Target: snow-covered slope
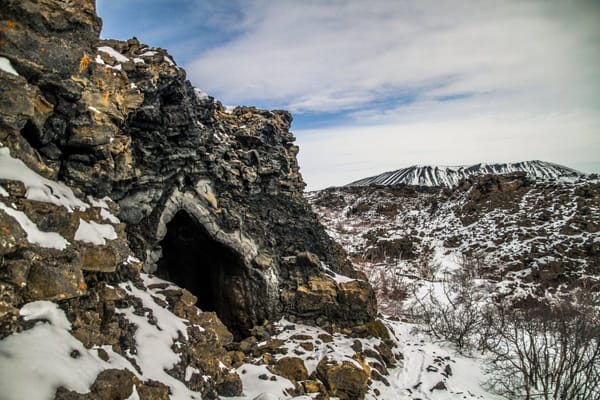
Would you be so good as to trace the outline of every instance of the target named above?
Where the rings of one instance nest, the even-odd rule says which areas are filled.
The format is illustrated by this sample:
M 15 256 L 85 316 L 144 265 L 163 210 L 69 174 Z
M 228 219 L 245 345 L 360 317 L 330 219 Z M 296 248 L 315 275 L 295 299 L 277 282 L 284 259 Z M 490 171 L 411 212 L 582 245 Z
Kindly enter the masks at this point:
M 374 286 L 388 274 L 421 284 L 423 279 L 441 278 L 445 272 L 466 268 L 472 269 L 476 277 L 486 279 L 495 294 L 519 302 L 535 296 L 544 297 L 550 293 L 600 281 L 600 187 L 597 180 L 586 178 L 567 180 L 532 180 L 517 174 L 470 177 L 453 190 L 438 187 L 396 186 L 343 187 L 314 192 L 307 195 L 322 222 L 328 227 L 328 233 L 344 246 L 356 264 L 370 277 Z M 385 312 L 393 313 L 403 308 L 399 302 L 389 301 L 379 292 L 379 303 Z
M 383 185 L 394 185 L 401 184 L 423 186 L 434 186 L 455 187 L 463 179 L 474 175 L 497 174 L 503 174 L 517 172 L 522 172 L 532 178 L 547 178 L 576 177 L 584 174 L 571 168 L 543 161 L 536 160 L 513 163 L 503 163 L 487 164 L 483 163 L 467 166 L 413 166 L 362 179 L 351 183 L 346 186 L 367 186 L 372 184 Z

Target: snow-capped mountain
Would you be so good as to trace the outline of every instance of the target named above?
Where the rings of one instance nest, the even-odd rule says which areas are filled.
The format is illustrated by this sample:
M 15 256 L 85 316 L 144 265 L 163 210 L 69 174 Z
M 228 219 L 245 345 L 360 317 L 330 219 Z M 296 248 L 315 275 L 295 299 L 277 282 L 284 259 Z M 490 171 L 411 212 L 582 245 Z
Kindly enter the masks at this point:
M 517 172 L 522 172 L 531 178 L 537 178 L 552 179 L 564 177 L 576 177 L 584 174 L 571 168 L 548 162 L 535 160 L 512 163 L 495 163 L 491 164 L 481 163 L 468 166 L 419 166 L 415 165 L 393 171 L 386 172 L 378 175 L 358 180 L 346 186 L 367 186 L 372 184 L 383 185 L 394 185 L 401 184 L 421 186 L 433 186 L 456 187 L 461 180 L 470 176 L 492 174 L 503 174 Z

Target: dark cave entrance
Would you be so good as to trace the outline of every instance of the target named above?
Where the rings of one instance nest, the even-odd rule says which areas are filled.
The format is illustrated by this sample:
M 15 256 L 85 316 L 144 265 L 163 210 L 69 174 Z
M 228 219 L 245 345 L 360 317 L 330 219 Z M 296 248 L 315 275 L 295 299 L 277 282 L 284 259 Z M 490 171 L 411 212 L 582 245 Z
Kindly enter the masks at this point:
M 214 311 L 237 339 L 247 336 L 252 324 L 247 305 L 246 270 L 243 258 L 237 251 L 213 239 L 202 225 L 194 220 L 187 212 L 180 210 L 167 225 L 167 232 L 160 244 L 162 248 L 162 257 L 158 263 L 157 276 L 171 281 L 193 293 L 198 299 L 196 304 L 202 311 Z

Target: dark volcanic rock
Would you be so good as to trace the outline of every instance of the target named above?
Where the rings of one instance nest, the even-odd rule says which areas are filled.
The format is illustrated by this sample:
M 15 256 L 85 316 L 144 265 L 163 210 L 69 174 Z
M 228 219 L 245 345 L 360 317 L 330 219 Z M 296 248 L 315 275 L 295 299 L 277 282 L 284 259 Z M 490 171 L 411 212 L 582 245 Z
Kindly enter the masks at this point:
M 0 56 L 11 64 L 18 74 L 0 70 L 0 160 L 41 182 L 33 190 L 6 169 L 0 171 L 0 256 L 0 324 L 2 337 L 25 327 L 17 311 L 28 300 L 58 300 L 73 324 L 72 334 L 88 347 L 108 345 L 140 371 L 134 360 L 136 327 L 116 310 L 132 307 L 140 315 L 147 315 L 139 299 L 123 288 L 134 286 L 139 290 L 148 290 L 140 277 L 140 270 L 174 282 L 186 290 L 165 288 L 155 301 L 191 323 L 184 347 L 178 351 L 182 361 L 167 372 L 207 398 L 241 394 L 241 382 L 238 375 L 226 372 L 233 361 L 240 363 L 239 354 L 226 351 L 231 342 L 246 337 L 254 326 L 286 316 L 298 321 L 342 327 L 371 321 L 376 311 L 375 296 L 362 274 L 354 270 L 343 249 L 330 239 L 303 197 L 304 185 L 296 157 L 299 150 L 289 129 L 293 118 L 287 111 L 237 107 L 232 111 L 192 86 L 165 50 L 150 48 L 136 40 L 98 40 L 101 23 L 92 0 L 73 3 L 56 0 L 6 0 L 0 10 Z M 115 372 L 109 380 L 117 386 L 81 395 L 59 389 L 58 398 L 96 398 L 107 393 L 117 399 L 127 395 L 124 375 Z M 169 390 L 163 384 L 135 385 L 142 398 L 167 398 Z M 56 240 L 60 245 L 39 242 L 20 227 L 24 225 Z M 187 365 L 200 371 L 187 380 Z M 77 206 L 64 204 L 64 197 L 77 199 Z M 23 216 L 19 223 L 13 215 Z M 339 273 L 349 278 L 337 279 Z
M 2 44 L 0 56 L 8 57 L 17 71 L 31 82 L 60 84 L 58 80 L 69 78 L 78 67 L 84 54 L 90 50 L 97 40 L 101 27 L 101 21 L 95 12 L 95 0 L 83 0 L 73 3 L 50 0 L 5 0 L 0 11 L 0 40 Z

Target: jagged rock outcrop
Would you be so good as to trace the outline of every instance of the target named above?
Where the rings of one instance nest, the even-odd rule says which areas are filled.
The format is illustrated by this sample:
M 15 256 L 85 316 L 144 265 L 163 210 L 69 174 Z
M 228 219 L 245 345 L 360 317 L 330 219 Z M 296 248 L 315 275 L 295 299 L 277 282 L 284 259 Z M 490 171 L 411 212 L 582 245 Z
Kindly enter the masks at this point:
M 171 340 L 182 344 L 178 353 L 182 361 L 167 372 L 207 398 L 241 393 L 241 383 L 237 374 L 227 372 L 237 356 L 226 347 L 250 333 L 253 326 L 285 316 L 290 320 L 325 326 L 333 330 L 372 321 L 376 311 L 374 293 L 362 274 L 354 270 L 343 249 L 329 238 L 302 195 L 304 185 L 296 157 L 298 150 L 290 129 L 292 118 L 288 112 L 239 107 L 231 110 L 190 85 L 184 72 L 163 49 L 152 49 L 136 40 L 97 40 L 101 24 L 91 0 L 71 4 L 56 0 L 7 0 L 0 10 L 0 252 L 0 337 L 29 328 L 18 311 L 27 301 L 56 300 L 72 322 L 71 333 L 89 349 L 106 345 L 135 365 L 133 338 L 137 329 L 123 317 L 129 309 L 155 323 L 144 293 L 190 324 Z M 140 279 L 140 272 L 155 274 L 186 289 L 157 288 Z M 56 395 L 62 398 L 80 398 L 65 389 Z M 153 385 L 136 382 L 138 391 Z M 198 314 L 196 304 L 206 312 Z M 93 390 L 85 398 L 97 396 Z

